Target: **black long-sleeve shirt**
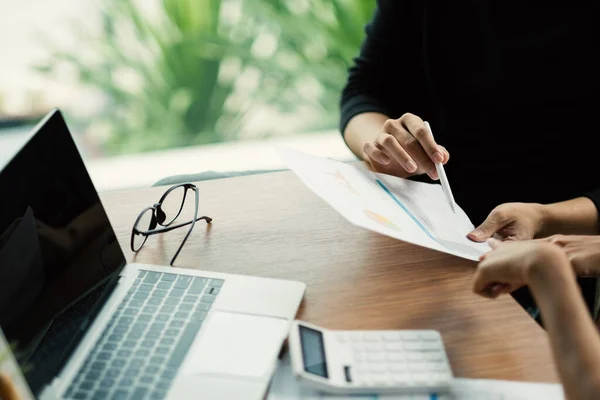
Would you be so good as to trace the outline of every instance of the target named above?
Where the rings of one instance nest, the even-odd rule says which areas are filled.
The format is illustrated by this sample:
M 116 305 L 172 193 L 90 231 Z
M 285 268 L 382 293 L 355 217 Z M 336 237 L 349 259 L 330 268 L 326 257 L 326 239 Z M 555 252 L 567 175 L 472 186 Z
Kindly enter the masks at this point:
M 455 199 L 477 226 L 497 204 L 513 201 L 551 203 L 586 195 L 600 207 L 600 169 L 597 164 L 600 147 L 594 144 L 600 126 L 597 97 L 599 93 L 598 38 L 593 26 L 599 19 L 597 2 L 576 0 L 554 3 L 520 0 L 490 1 L 466 0 L 379 0 L 372 20 L 366 29 L 366 38 L 352 68 L 341 101 L 341 132 L 353 116 L 369 111 L 380 112 L 391 118 L 398 118 L 408 111 L 430 121 L 437 142 L 449 150 L 451 157 L 446 169 Z

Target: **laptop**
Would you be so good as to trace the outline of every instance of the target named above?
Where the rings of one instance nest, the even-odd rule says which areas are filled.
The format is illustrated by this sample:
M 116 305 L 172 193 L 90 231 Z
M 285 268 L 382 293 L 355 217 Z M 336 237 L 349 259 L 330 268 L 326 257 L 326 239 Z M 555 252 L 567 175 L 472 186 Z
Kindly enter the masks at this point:
M 0 164 L 0 203 L 0 326 L 9 343 L 32 393 L 40 399 L 263 399 L 283 343 L 303 297 L 306 285 L 302 282 L 272 279 L 127 262 L 78 150 L 60 111 L 55 109 L 38 124 L 25 144 L 7 163 Z

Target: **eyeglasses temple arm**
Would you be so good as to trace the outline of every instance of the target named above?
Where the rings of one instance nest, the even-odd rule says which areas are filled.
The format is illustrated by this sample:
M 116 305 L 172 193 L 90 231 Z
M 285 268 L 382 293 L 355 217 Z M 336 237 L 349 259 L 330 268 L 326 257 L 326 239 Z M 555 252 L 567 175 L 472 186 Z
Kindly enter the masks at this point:
M 196 221 L 203 220 L 204 220 L 208 223 L 212 223 L 212 218 L 205 216 L 201 216 L 203 217 L 200 217 L 195 220 L 188 221 L 184 223 L 179 224 L 167 227 L 144 231 L 139 231 L 139 234 L 146 236 L 149 236 L 160 233 L 168 232 L 175 229 L 188 225 Z
M 172 267 L 176 259 L 182 249 L 184 245 L 191 233 L 195 225 L 195 222 L 201 219 L 206 219 L 207 223 L 211 223 L 212 219 L 208 217 L 199 217 L 201 218 L 196 218 L 188 222 L 191 224 L 189 229 L 177 250 L 170 262 L 170 264 Z M 194 189 L 195 195 L 195 205 L 194 216 L 197 217 L 199 208 L 199 194 L 197 188 Z M 184 223 L 182 226 L 186 224 Z

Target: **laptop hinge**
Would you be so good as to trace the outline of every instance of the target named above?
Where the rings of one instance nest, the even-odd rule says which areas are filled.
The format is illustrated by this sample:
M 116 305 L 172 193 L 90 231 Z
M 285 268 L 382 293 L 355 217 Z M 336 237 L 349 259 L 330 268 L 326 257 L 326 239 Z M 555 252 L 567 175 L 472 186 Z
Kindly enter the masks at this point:
M 44 387 L 39 397 L 39 400 L 54 400 L 59 399 L 59 392 L 58 387 L 59 389 L 60 379 L 57 377 L 55 377 L 52 382 L 48 385 Z

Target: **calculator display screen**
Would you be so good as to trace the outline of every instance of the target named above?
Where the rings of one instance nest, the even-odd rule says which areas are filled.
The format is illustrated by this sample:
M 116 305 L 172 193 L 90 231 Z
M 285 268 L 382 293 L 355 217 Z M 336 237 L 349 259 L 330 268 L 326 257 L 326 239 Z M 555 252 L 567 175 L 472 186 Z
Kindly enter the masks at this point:
M 301 325 L 299 327 L 300 338 L 304 367 L 306 372 L 326 378 L 328 378 L 327 365 L 324 347 L 323 336 L 321 332 Z

